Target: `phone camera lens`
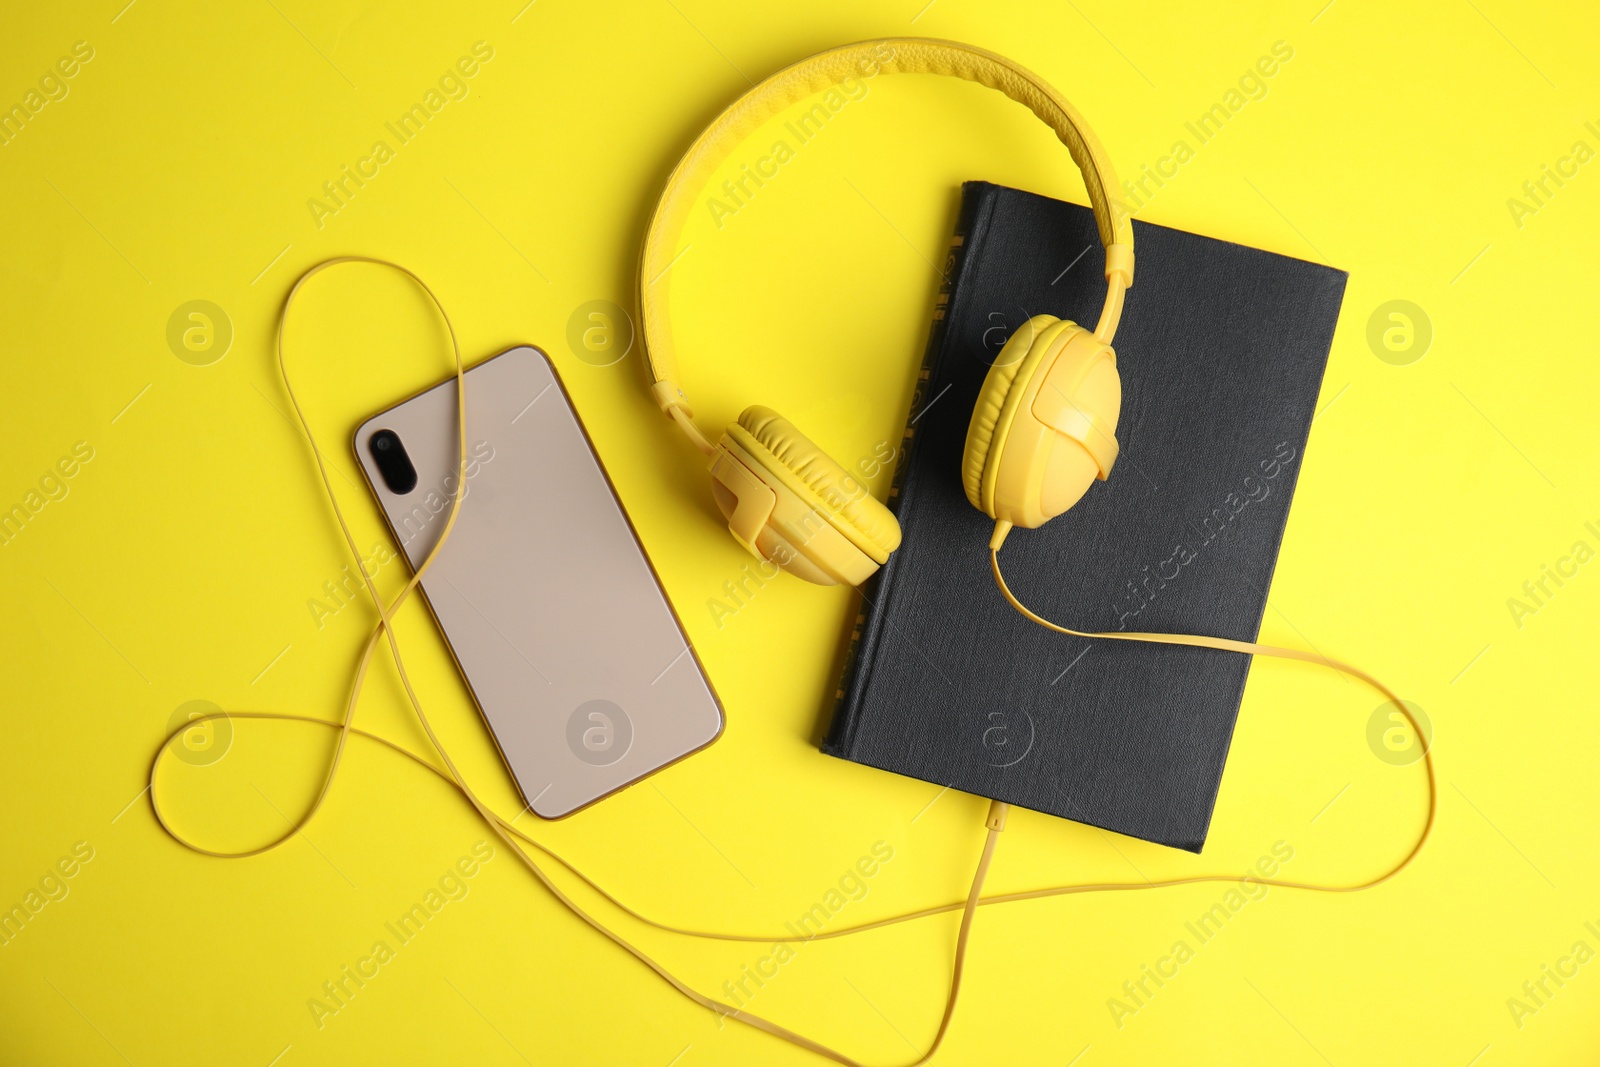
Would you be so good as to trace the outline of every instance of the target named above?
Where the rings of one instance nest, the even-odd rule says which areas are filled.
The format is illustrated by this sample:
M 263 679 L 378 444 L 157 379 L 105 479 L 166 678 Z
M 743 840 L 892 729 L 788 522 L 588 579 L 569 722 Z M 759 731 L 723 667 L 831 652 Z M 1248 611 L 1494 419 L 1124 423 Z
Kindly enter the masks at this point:
M 376 432 L 369 440 L 369 448 L 384 483 L 391 492 L 402 495 L 411 492 L 418 484 L 418 475 L 397 434 L 390 430 L 384 429 Z

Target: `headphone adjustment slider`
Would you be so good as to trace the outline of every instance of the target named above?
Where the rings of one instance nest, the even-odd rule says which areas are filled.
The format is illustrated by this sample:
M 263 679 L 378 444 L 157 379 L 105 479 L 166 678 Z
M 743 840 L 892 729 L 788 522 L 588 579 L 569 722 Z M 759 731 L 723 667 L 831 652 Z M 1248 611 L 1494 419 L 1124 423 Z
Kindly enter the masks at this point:
M 680 409 L 692 420 L 694 413 L 687 401 L 684 392 L 675 381 L 664 379 L 651 385 L 651 394 L 661 411 L 671 418 L 674 409 Z
M 1125 289 L 1133 285 L 1135 256 L 1133 246 L 1125 243 L 1115 242 L 1105 246 L 1106 255 L 1105 264 L 1105 278 L 1109 281 L 1119 275 Z

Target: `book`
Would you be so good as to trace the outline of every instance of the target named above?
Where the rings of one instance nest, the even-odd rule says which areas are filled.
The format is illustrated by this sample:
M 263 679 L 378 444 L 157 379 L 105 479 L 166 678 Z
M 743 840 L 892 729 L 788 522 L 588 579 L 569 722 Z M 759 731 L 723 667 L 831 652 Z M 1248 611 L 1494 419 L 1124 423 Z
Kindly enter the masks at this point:
M 903 544 L 864 587 L 823 751 L 833 756 L 1188 851 L 1203 849 L 1252 658 L 1234 652 L 1063 636 L 1024 619 L 1002 599 L 992 580 L 987 546 L 993 523 L 966 500 L 959 473 L 968 422 L 985 375 L 1010 333 L 1036 314 L 1049 313 L 1093 327 L 1104 299 L 1103 254 L 1089 209 L 989 183 L 967 182 L 889 500 L 904 531 Z M 1137 273 L 1115 342 L 1123 388 L 1117 467 L 1072 509 L 1036 530 L 1013 530 L 1000 556 L 1008 583 L 1021 601 L 1046 618 L 1083 631 L 1164 631 L 1256 640 L 1345 287 L 1341 270 L 1136 220 Z

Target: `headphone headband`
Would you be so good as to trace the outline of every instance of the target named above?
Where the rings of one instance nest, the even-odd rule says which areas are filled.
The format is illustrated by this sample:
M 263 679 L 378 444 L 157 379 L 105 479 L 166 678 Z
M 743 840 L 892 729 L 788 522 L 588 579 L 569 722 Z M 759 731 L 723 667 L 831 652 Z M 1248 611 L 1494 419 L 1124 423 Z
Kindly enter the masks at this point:
M 674 248 L 691 206 L 686 193 L 697 191 L 737 145 L 759 126 L 791 104 L 804 100 L 850 77 L 884 73 L 926 73 L 957 77 L 987 86 L 1024 105 L 1055 131 L 1082 173 L 1106 255 L 1107 299 L 1095 334 L 1108 344 L 1120 314 L 1123 291 L 1132 284 L 1134 256 L 1131 221 L 1111 196 L 1118 187 L 1115 172 L 1102 146 L 1077 110 L 1049 84 L 1016 63 L 987 50 L 955 42 L 917 38 L 883 38 L 835 48 L 796 63 L 756 85 L 728 107 L 693 143 L 671 173 L 650 221 L 640 259 L 639 302 L 642 341 L 655 399 L 664 412 L 692 432 L 692 411 L 678 383 L 675 352 L 667 320 L 668 271 L 674 261 Z

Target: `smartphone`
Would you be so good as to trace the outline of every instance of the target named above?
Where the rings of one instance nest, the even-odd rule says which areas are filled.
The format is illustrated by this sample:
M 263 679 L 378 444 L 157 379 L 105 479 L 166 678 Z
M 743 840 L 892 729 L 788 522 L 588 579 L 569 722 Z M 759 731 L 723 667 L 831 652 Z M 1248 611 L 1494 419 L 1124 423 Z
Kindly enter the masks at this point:
M 467 463 L 463 480 L 458 471 L 456 383 L 454 377 L 374 416 L 355 430 L 355 456 L 395 538 L 414 571 L 438 541 L 454 496 L 462 497 L 458 522 L 419 588 L 529 810 L 549 820 L 569 815 L 711 744 L 723 731 L 724 712 L 549 358 L 531 345 L 508 350 L 465 371 Z

